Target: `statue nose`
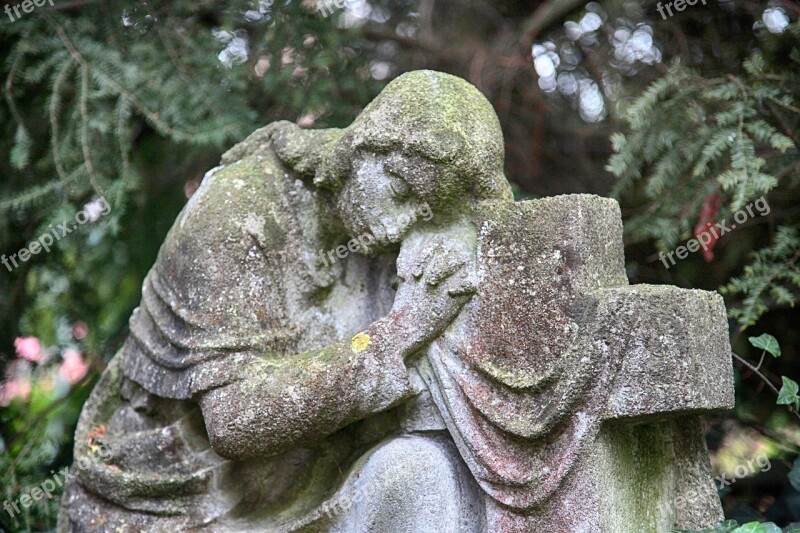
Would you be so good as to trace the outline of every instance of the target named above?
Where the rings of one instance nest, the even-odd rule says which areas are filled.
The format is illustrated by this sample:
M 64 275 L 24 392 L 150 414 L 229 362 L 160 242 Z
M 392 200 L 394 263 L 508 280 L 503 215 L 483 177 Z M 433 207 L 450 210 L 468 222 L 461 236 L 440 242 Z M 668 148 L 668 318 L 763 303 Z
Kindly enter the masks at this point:
M 387 235 L 388 239 L 392 241 L 396 241 L 400 238 L 402 233 L 400 227 L 396 225 L 387 228 Z

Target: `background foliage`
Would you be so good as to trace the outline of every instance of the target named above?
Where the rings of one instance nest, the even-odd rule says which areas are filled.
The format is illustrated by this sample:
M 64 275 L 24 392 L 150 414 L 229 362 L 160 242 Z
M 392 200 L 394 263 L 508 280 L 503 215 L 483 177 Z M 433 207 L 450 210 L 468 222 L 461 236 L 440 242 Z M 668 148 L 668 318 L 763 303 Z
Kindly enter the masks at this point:
M 485 93 L 498 111 L 507 141 L 506 169 L 521 198 L 582 191 L 619 197 L 623 206 L 629 278 L 635 283 L 660 283 L 722 291 L 729 306 L 737 383 L 737 408 L 708 422 L 715 472 L 724 473 L 762 453 L 770 456 L 773 467 L 720 490 L 729 519 L 771 521 L 783 526 L 800 521 L 800 431 L 797 418 L 798 338 L 796 300 L 800 289 L 798 209 L 800 126 L 800 6 L 790 1 L 709 0 L 662 19 L 655 2 L 608 1 L 604 2 L 496 0 L 354 0 L 325 18 L 310 0 L 134 2 L 79 0 L 59 2 L 0 25 L 0 65 L 4 96 L 0 112 L 0 252 L 9 256 L 102 196 L 111 211 L 59 240 L 51 253 L 36 255 L 10 272 L 0 265 L 0 362 L 7 377 L 0 400 L 0 476 L 4 499 L 13 499 L 71 460 L 71 438 L 80 408 L 98 375 L 127 335 L 127 319 L 138 302 L 141 282 L 174 218 L 221 152 L 256 128 L 282 118 L 310 127 L 345 126 L 392 77 L 415 68 L 433 68 L 465 77 Z M 762 195 L 771 209 L 716 241 L 712 257 L 696 253 L 667 270 L 658 256 L 691 239 L 698 224 L 721 221 Z M 47 530 L 54 525 L 56 502 L 49 499 L 14 519 L 0 512 L 0 525 L 9 530 Z M 762 332 L 776 337 L 781 352 L 767 351 Z M 69 365 L 77 351 L 87 369 Z

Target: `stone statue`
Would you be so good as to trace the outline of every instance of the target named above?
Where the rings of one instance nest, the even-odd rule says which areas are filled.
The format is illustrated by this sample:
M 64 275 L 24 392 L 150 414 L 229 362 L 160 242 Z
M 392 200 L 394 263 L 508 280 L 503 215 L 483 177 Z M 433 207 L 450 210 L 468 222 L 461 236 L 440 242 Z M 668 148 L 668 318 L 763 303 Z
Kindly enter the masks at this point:
M 455 76 L 420 70 L 396 78 L 346 129 L 306 130 L 282 121 L 258 130 L 223 156 L 222 165 L 210 171 L 171 229 L 142 288 L 142 300 L 131 319 L 131 333 L 87 401 L 76 432 L 74 457 L 84 465 L 64 491 L 59 531 L 308 531 L 375 532 L 655 531 L 710 526 L 721 518 L 698 415 L 733 405 L 732 379 L 724 307 L 716 294 L 665 287 L 629 286 L 623 268 L 620 211 L 614 201 L 581 194 L 515 203 L 503 172 L 503 138 L 495 112 L 478 90 Z

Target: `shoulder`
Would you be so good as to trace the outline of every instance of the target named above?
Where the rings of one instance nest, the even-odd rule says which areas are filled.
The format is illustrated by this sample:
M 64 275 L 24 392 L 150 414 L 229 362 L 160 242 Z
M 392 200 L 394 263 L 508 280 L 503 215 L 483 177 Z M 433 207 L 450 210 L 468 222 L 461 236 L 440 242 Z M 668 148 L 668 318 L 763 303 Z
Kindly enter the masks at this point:
M 199 188 L 186 205 L 176 221 L 172 232 L 178 234 L 189 233 L 193 235 L 208 234 L 230 234 L 232 230 L 253 216 L 278 215 L 287 195 L 287 176 L 274 156 L 267 150 L 261 150 L 234 162 L 217 167 L 206 173 Z M 278 225 L 282 225 L 280 216 L 271 216 Z
M 337 128 L 321 129 L 304 129 L 291 122 L 283 120 L 272 123 L 255 131 L 242 141 L 223 154 L 221 161 L 222 165 L 228 165 L 261 151 L 268 146 L 278 158 L 287 168 L 303 177 L 313 177 L 322 158 L 323 152 L 341 136 L 342 130 Z

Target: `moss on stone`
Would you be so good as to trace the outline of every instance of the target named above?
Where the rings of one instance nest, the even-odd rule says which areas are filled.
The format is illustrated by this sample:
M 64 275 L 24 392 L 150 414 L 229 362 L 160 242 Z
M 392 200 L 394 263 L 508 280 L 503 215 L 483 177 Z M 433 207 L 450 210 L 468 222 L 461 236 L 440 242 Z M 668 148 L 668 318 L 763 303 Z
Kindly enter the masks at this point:
M 613 436 L 607 441 L 608 458 L 607 471 L 601 471 L 598 480 L 604 483 L 614 483 L 613 501 L 605 502 L 609 509 L 606 516 L 611 517 L 614 523 L 608 525 L 608 531 L 617 531 L 628 530 L 635 525 L 637 531 L 668 531 L 672 524 L 672 510 L 669 504 L 672 500 L 674 487 L 674 480 L 672 460 L 673 454 L 670 432 L 665 432 L 661 424 L 640 424 L 616 427 L 616 431 L 605 433 Z
M 491 105 L 475 87 L 460 78 L 434 71 L 423 70 L 407 73 L 391 82 L 340 136 L 329 155 L 325 157 L 316 182 L 336 187 L 349 176 L 352 154 L 361 149 L 383 154 L 395 149 L 410 155 L 418 155 L 436 164 L 438 168 L 436 183 L 411 180 L 410 184 L 419 197 L 435 206 L 449 205 L 469 195 L 476 199 L 501 198 L 512 199 L 510 187 L 503 173 L 504 155 L 504 143 L 499 121 Z
M 202 186 L 187 206 L 179 226 L 183 231 L 192 231 L 198 249 L 218 249 L 220 245 L 220 235 L 239 235 L 241 231 L 238 226 L 244 223 L 246 229 L 256 240 L 260 248 L 267 250 L 281 250 L 286 238 L 286 224 L 281 220 L 282 215 L 278 210 L 284 187 L 283 178 L 276 171 L 277 167 L 275 159 L 266 154 L 251 154 L 214 172 L 206 177 Z

